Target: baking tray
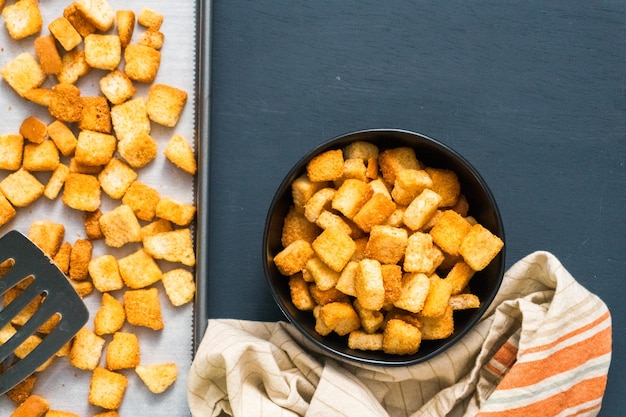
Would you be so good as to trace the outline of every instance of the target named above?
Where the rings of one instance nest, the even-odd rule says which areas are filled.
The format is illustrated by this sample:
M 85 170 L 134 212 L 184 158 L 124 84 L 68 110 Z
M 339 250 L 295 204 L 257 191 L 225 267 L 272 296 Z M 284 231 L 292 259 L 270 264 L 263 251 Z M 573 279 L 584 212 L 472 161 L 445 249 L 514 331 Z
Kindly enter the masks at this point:
M 184 110 L 176 127 L 166 128 L 152 123 L 152 135 L 159 145 L 159 157 L 153 162 L 139 170 L 139 179 L 158 190 L 161 194 L 183 201 L 197 203 L 197 218 L 192 227 L 195 236 L 197 292 L 195 301 L 181 307 L 172 307 L 161 288 L 161 305 L 164 313 L 165 329 L 161 333 L 125 325 L 123 331 L 135 331 L 140 339 L 142 364 L 175 361 L 179 366 L 178 379 L 164 394 L 151 394 L 132 370 L 121 371 L 130 381 L 119 411 L 120 415 L 182 416 L 190 414 L 187 403 L 187 378 L 194 352 L 206 328 L 206 269 L 209 173 L 209 149 L 210 27 L 212 2 L 187 0 L 176 2 L 107 0 L 114 10 L 131 9 L 137 14 L 144 6 L 164 14 L 164 22 L 161 30 L 165 36 L 161 65 L 155 83 L 169 84 L 187 91 L 189 96 Z M 73 412 L 79 415 L 92 415 L 103 410 L 88 404 L 87 397 L 91 373 L 73 368 L 64 357 L 56 360 L 51 367 L 39 376 L 34 392 L 49 400 L 53 409 Z M 63 207 L 60 200 L 51 202 L 42 197 L 29 207 L 18 209 L 18 216 L 0 229 L 0 235 L 14 228 L 26 233 L 33 220 L 42 219 L 63 222 L 66 226 L 65 240 L 72 242 L 85 236 L 82 226 L 82 213 Z M 4 81 L 0 81 L 0 134 L 18 133 L 21 121 L 32 114 L 49 124 L 52 120 L 46 109 L 19 98 Z M 193 142 L 198 162 L 198 174 L 194 177 L 184 175 L 165 160 L 162 154 L 166 141 L 174 133 L 180 134 Z M 0 67 L 24 50 L 34 53 L 33 42 L 35 35 L 18 42 L 9 38 L 4 25 L 4 19 L 0 19 Z M 40 8 L 44 23 L 41 35 L 48 35 L 48 23 L 62 14 L 63 9 L 71 0 L 60 2 L 40 2 Z M 101 77 L 105 72 L 83 77 L 79 82 L 83 95 L 100 95 L 95 77 Z M 93 315 L 100 301 L 96 291 L 85 299 L 92 314 L 87 326 L 93 326 Z M 15 406 L 3 395 L 0 399 L 0 417 L 9 416 Z M 118 250 L 103 249 L 119 258 L 137 249 L 128 245 Z M 136 85 L 138 91 L 135 96 L 146 97 L 148 85 Z M 106 202 L 103 192 L 103 213 L 114 207 L 115 202 Z M 94 256 L 101 254 L 103 244 L 96 242 L 94 246 Z M 158 261 L 163 270 L 181 266 Z M 143 29 L 136 24 L 133 43 Z M 9 173 L 0 170 L 0 180 Z M 43 183 L 49 174 L 39 174 Z M 104 363 L 105 346 L 100 364 Z M 55 83 L 48 81 L 44 86 L 48 87 Z

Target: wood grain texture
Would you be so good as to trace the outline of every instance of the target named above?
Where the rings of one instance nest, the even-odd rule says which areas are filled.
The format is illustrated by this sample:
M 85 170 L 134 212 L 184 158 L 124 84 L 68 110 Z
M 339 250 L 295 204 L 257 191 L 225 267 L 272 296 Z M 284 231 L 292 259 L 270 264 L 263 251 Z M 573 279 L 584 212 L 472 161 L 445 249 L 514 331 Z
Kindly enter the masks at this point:
M 419 2 L 407 1 L 272 1 L 216 0 L 213 7 L 210 240 L 208 297 L 210 316 L 266 320 L 282 319 L 269 293 L 262 270 L 261 241 L 266 212 L 276 188 L 289 169 L 310 147 L 345 132 L 372 127 L 409 129 L 434 137 L 461 152 L 482 173 L 499 203 L 506 229 L 507 266 L 534 250 L 551 250 L 580 282 L 606 302 L 614 317 L 614 354 L 602 416 L 618 415 L 626 406 L 626 400 L 619 393 L 626 382 L 625 325 L 622 319 L 626 314 L 621 295 L 626 264 L 626 229 L 624 218 L 626 195 L 626 7 L 623 2 L 607 1 L 597 4 L 579 1 L 554 4 L 538 1 Z

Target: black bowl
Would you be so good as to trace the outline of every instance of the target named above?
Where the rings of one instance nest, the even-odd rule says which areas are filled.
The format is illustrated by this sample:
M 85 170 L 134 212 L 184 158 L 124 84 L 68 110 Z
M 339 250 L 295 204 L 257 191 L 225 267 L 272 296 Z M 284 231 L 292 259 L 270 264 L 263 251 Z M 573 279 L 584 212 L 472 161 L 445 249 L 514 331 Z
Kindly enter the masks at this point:
M 298 310 L 291 302 L 288 278 L 280 274 L 273 261 L 273 257 L 282 250 L 281 237 L 284 218 L 292 204 L 291 183 L 306 171 L 306 165 L 314 156 L 332 149 L 340 149 L 355 141 L 364 141 L 374 143 L 381 149 L 404 146 L 413 147 L 419 160 L 427 166 L 453 170 L 459 178 L 462 192 L 468 200 L 471 215 L 480 223 L 504 241 L 504 233 L 502 221 L 496 202 L 487 185 L 473 166 L 464 158 L 446 145 L 420 134 L 402 130 L 386 129 L 373 129 L 354 132 L 342 135 L 321 144 L 310 151 L 290 170 L 280 185 L 272 201 L 265 224 L 263 245 L 264 267 L 267 280 L 276 302 L 290 322 L 317 346 L 336 358 L 373 365 L 394 366 L 414 364 L 428 360 L 441 353 L 461 339 L 478 321 L 489 307 L 499 289 L 505 270 L 505 247 L 485 269 L 475 274 L 471 281 L 471 291 L 480 298 L 481 306 L 477 309 L 454 312 L 455 331 L 448 339 L 433 341 L 423 341 L 417 353 L 412 355 L 392 355 L 379 351 L 363 351 L 348 349 L 347 336 L 342 337 L 332 333 L 327 336 L 321 336 L 315 330 L 315 321 L 311 312 Z

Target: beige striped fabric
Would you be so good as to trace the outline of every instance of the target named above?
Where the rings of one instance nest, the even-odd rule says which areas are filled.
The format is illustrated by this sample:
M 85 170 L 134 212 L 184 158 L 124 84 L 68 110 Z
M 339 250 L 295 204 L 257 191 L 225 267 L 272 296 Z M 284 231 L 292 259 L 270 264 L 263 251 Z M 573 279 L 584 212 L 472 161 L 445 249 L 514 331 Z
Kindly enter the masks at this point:
M 522 259 L 507 271 L 499 294 L 488 312 L 475 328 L 445 353 L 425 363 L 406 367 L 384 368 L 340 362 L 319 352 L 289 324 L 212 319 L 194 360 L 188 382 L 188 398 L 193 417 L 229 415 L 238 417 L 265 416 L 384 416 L 396 417 L 421 416 L 596 416 L 600 409 L 611 358 L 611 316 L 606 306 L 599 298 L 582 287 L 553 255 L 547 252 L 535 252 Z

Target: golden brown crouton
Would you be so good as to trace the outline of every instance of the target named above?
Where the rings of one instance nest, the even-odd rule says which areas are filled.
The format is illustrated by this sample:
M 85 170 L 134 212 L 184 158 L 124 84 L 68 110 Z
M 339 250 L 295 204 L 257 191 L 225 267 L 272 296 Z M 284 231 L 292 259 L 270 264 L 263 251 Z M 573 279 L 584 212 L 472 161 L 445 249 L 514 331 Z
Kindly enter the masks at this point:
M 432 239 L 430 235 L 425 233 L 417 232 L 411 235 L 408 239 L 404 260 L 403 267 L 406 272 L 421 272 L 427 275 L 434 273 L 437 268 L 442 262 L 444 258 L 440 249 L 433 245 Z
M 91 260 L 93 249 L 93 245 L 90 240 L 78 239 L 72 247 L 70 258 L 69 277 L 74 280 L 81 281 L 87 279 L 89 275 L 88 271 L 89 263 Z
M 63 15 L 72 25 L 75 29 L 83 38 L 92 33 L 96 30 L 95 26 L 88 21 L 83 14 L 79 8 L 77 2 L 73 2 L 68 5 L 63 11 Z
M 420 329 L 404 321 L 396 319 L 391 319 L 386 324 L 383 336 L 382 348 L 385 353 L 401 355 L 410 355 L 417 352 L 421 343 L 422 335 Z
M 77 143 L 77 139 L 69 127 L 61 121 L 57 120 L 47 126 L 47 132 L 50 138 L 55 144 L 63 156 L 68 156 L 74 153 Z
M 308 176 L 311 182 L 333 181 L 341 177 L 343 173 L 344 158 L 341 150 L 329 150 L 312 158 L 308 163 L 306 168 Z
M 304 269 L 309 258 L 314 257 L 314 252 L 309 242 L 302 240 L 296 240 L 275 255 L 274 262 L 281 274 L 286 276 L 290 276 L 296 274 Z
M 326 229 L 313 241 L 312 246 L 318 257 L 332 269 L 335 271 L 340 272 L 343 268 L 350 260 L 356 249 L 356 245 L 354 241 L 345 231 L 340 228 L 335 227 L 331 227 Z
M 77 82 L 79 78 L 89 73 L 91 68 L 87 62 L 84 50 L 80 49 L 73 49 L 62 56 L 62 69 L 56 76 L 59 83 L 69 84 L 73 84 Z
M 98 179 L 100 183 L 102 190 L 113 199 L 121 199 L 125 194 L 137 177 L 137 173 L 125 163 L 113 156 L 98 175 Z M 154 208 L 156 208 L 156 204 L 155 202 Z
M 51 116 L 64 122 L 76 122 L 80 120 L 82 116 L 83 106 L 83 102 L 80 95 L 80 91 L 75 85 L 68 83 L 59 83 L 52 88 L 52 93 L 48 107 L 49 112 Z
M 31 395 L 23 402 L 12 412 L 11 417 L 43 417 L 49 409 L 50 405 L 48 401 L 42 397 L 35 395 Z
M 359 262 L 359 268 L 355 280 L 355 287 L 356 297 L 360 305 L 364 308 L 370 310 L 379 310 L 384 306 L 385 292 L 381 266 L 380 262 L 372 259 L 364 259 Z
M 156 216 L 163 219 L 168 220 L 179 226 L 187 226 L 194 220 L 196 212 L 196 207 L 192 204 L 175 200 L 166 196 L 160 197 L 160 199 L 156 207 Z
M 289 277 L 289 284 L 291 299 L 295 307 L 300 310 L 306 311 L 311 310 L 315 307 L 316 303 L 313 299 L 309 289 L 309 285 L 304 279 L 301 273 L 297 273 Z
M 149 236 L 151 236 L 159 233 L 172 231 L 173 229 L 172 223 L 166 220 L 162 219 L 158 219 L 153 222 L 147 225 L 142 227 L 141 232 L 142 240 Z
M 151 288 L 149 289 L 139 289 L 126 291 L 124 295 L 124 304 L 127 320 L 132 325 L 146 327 L 156 331 L 163 329 L 164 325 L 162 318 L 161 310 L 157 288 Z
M 426 189 L 416 197 L 404 211 L 403 220 L 404 224 L 413 230 L 418 230 L 426 224 L 437 211 L 437 209 L 441 201 L 441 196 L 429 189 Z
M 375 225 L 380 225 L 392 215 L 396 209 L 396 204 L 387 196 L 381 193 L 376 193 L 365 203 L 352 219 L 359 228 L 365 232 L 370 232 Z
M 296 240 L 304 240 L 311 243 L 322 230 L 315 224 L 308 221 L 301 212 L 297 210 L 295 206 L 291 206 L 284 220 L 281 237 L 281 242 L 284 248 Z
M 39 247 L 45 253 L 50 257 L 54 257 L 61 246 L 65 235 L 65 228 L 63 224 L 54 222 L 47 220 L 36 220 L 30 225 L 28 233 L 28 238 Z
M 160 84 L 153 84 L 149 89 L 146 105 L 146 109 L 149 117 L 153 122 L 169 127 L 173 127 L 177 124 L 188 97 L 186 92 L 170 85 Z
M 131 98 L 135 94 L 136 90 L 130 78 L 124 73 L 118 69 L 112 71 L 100 79 L 99 83 L 100 89 L 106 98 L 114 105 L 118 105 L 123 103 Z
M 124 48 L 130 44 L 134 32 L 135 22 L 135 13 L 131 10 L 116 10 L 116 19 L 117 25 L 118 35 L 120 39 L 121 45 Z
M 163 33 L 157 30 L 149 29 L 140 34 L 137 44 L 147 46 L 157 50 L 161 49 L 164 43 L 165 37 Z
M 143 249 L 140 249 L 135 252 L 130 254 L 125 257 L 118 260 L 119 272 L 125 284 L 132 289 L 140 289 L 151 285 L 160 280 L 162 276 L 162 272 L 155 260 Z
M 445 210 L 438 218 L 429 233 L 432 238 L 434 243 L 447 253 L 454 256 L 459 254 L 459 248 L 463 240 L 471 228 L 471 225 L 462 217 L 456 212 L 452 210 Z
M 42 196 L 45 189 L 45 186 L 38 181 L 37 178 L 24 169 L 21 169 L 9 175 L 0 182 L 0 191 L 14 207 L 23 207 L 27 206 Z
M 116 136 L 120 141 L 129 140 L 137 136 L 150 133 L 151 128 L 150 121 L 147 114 L 146 107 L 146 100 L 143 98 L 135 98 L 116 105 L 111 108 L 111 114 L 113 126 Z
M 344 159 L 344 164 L 343 173 L 340 179 L 336 180 L 335 183 L 338 187 L 347 179 L 356 179 L 364 182 L 368 182 L 367 169 L 365 163 L 362 159 L 355 158 L 349 159 Z
M 139 12 L 137 21 L 141 25 L 149 29 L 155 30 L 159 30 L 164 20 L 164 16 L 160 13 L 152 9 L 144 7 Z
M 452 307 L 448 306 L 442 315 L 435 317 L 427 317 L 420 314 L 417 315 L 418 319 L 422 325 L 420 329 L 422 333 L 423 340 L 435 340 L 444 339 L 452 335 L 454 331 L 454 320 Z
M 34 172 L 35 171 L 54 171 L 60 163 L 60 158 L 58 150 L 53 141 L 50 140 L 46 140 L 39 144 L 31 143 L 27 143 L 24 148 L 23 159 L 23 168 L 28 171 Z
M 140 352 L 139 339 L 134 333 L 124 332 L 116 332 L 107 347 L 106 358 L 106 367 L 110 370 L 119 370 L 123 369 L 134 368 L 140 364 Z
M 430 286 L 428 295 L 425 301 L 424 306 L 420 314 L 426 317 L 437 317 L 442 315 L 447 308 L 451 293 L 451 284 L 447 281 L 442 279 L 435 274 L 434 274 L 429 277 L 430 281 Z
M 122 304 L 110 294 L 105 292 L 102 296 L 101 306 L 96 313 L 94 319 L 94 332 L 100 336 L 107 334 L 113 334 L 120 330 L 123 326 L 126 317 L 124 308 Z
M 102 215 L 99 220 L 100 227 L 105 239 L 105 245 L 112 247 L 121 247 L 128 243 L 141 241 L 141 227 L 132 209 L 125 204 L 121 204 L 110 211 Z
M 81 12 L 85 19 L 100 31 L 105 32 L 113 25 L 115 17 L 115 12 L 106 0 L 76 0 L 76 8 Z
M 455 205 L 458 200 L 460 194 L 461 188 L 457 175 L 454 171 L 429 167 L 426 170 L 433 182 L 432 190 L 441 196 L 440 207 L 450 207 Z
M 449 300 L 449 304 L 453 311 L 460 310 L 471 309 L 480 307 L 480 300 L 475 294 L 467 293 L 452 295 Z
M 475 271 L 481 271 L 494 259 L 501 250 L 503 246 L 503 241 L 480 224 L 472 225 L 472 227 L 463 240 L 459 249 L 459 252 L 463 257 L 466 263 Z
M 61 71 L 63 66 L 61 57 L 56 47 L 56 43 L 54 37 L 51 35 L 47 35 L 36 38 L 34 42 L 34 46 L 35 52 L 39 60 L 41 67 L 46 74 L 57 74 Z
M 143 83 L 150 83 L 154 81 L 160 67 L 161 55 L 160 51 L 154 49 L 144 45 L 130 44 L 125 49 L 124 53 L 125 67 L 125 71 L 128 77 L 132 80 Z
M 192 236 L 189 227 L 168 232 L 161 233 L 146 237 L 143 241 L 144 250 L 155 259 L 163 259 L 170 262 L 178 262 L 188 266 L 194 266 L 196 262 Z
M 175 134 L 168 142 L 164 151 L 164 156 L 182 170 L 194 176 L 197 170 L 197 165 L 193 149 L 188 141 L 183 137 L 181 135 Z
M 6 393 L 7 398 L 8 398 L 14 403 L 18 405 L 21 404 L 32 394 L 34 386 L 37 380 L 36 374 L 32 374 L 26 378 Z
M 71 252 L 72 245 L 68 242 L 63 242 L 60 247 L 53 259 L 58 268 L 66 275 L 70 274 L 69 273 L 69 267 Z
M 307 175 L 303 174 L 292 182 L 291 187 L 294 205 L 297 211 L 303 213 L 305 205 L 310 198 L 320 189 L 328 187 L 328 182 L 314 182 L 310 181 Z
M 451 284 L 451 294 L 453 295 L 460 294 L 466 287 L 470 280 L 473 276 L 475 272 L 468 264 L 461 260 L 456 263 L 448 273 L 445 279 L 447 281 Z
M 44 196 L 49 199 L 52 200 L 56 199 L 69 173 L 69 167 L 63 164 L 59 164 L 54 171 L 45 187 L 44 192 Z
M 65 411 L 57 410 L 49 410 L 45 415 L 45 417 L 80 417 L 79 415 L 74 413 Z
M 110 71 L 116 69 L 120 62 L 122 50 L 119 37 L 114 35 L 89 34 L 84 40 L 84 44 L 85 58 L 90 67 Z
M 10 37 L 17 40 L 22 39 L 40 32 L 43 25 L 43 21 L 37 0 L 18 0 L 16 3 L 5 6 L 2 12 L 5 22 L 6 27 Z
M 156 142 L 148 133 L 141 133 L 131 138 L 120 140 L 118 143 L 118 152 L 129 165 L 135 168 L 143 167 L 156 158 L 158 147 Z
M 85 327 L 83 327 L 77 334 L 72 345 L 69 357 L 70 363 L 78 369 L 88 370 L 92 370 L 96 368 L 100 360 L 105 342 L 105 340 L 97 335 L 91 330 Z
M 104 133 L 88 130 L 82 130 L 79 134 L 75 154 L 75 161 L 81 165 L 92 166 L 99 166 L 106 165 L 111 159 L 116 149 L 117 141 L 114 136 Z
M 365 162 L 366 162 L 372 158 L 377 158 L 379 154 L 379 150 L 377 146 L 369 142 L 361 141 L 356 141 L 347 145 L 343 150 L 344 158 L 347 159 L 360 159 Z
M 421 163 L 417 160 L 414 149 L 407 147 L 399 147 L 397 148 L 387 149 L 379 153 L 378 165 L 386 183 L 390 185 L 394 185 L 398 173 L 405 169 L 412 169 L 417 170 L 421 169 Z
M 343 183 L 337 190 L 332 199 L 332 208 L 341 212 L 347 218 L 352 219 L 362 207 L 365 202 L 369 200 L 373 193 L 373 191 L 366 182 L 361 181 L 354 179 L 346 179 Z
M 98 209 L 100 205 L 100 186 L 97 178 L 91 175 L 70 172 L 67 176 L 64 187 L 62 198 L 64 204 L 71 208 L 82 211 L 94 211 Z
M 333 199 L 336 193 L 336 189 L 326 187 L 318 190 L 305 202 L 304 209 L 304 215 L 309 222 L 314 223 L 316 222 L 320 214 L 325 210 L 331 209 Z
M 374 333 L 380 328 L 384 321 L 384 315 L 378 310 L 374 310 L 368 309 L 362 306 L 358 299 L 354 301 L 353 305 L 356 311 L 360 318 L 361 324 L 362 329 L 366 332 L 370 334 Z
M 14 171 L 20 169 L 22 163 L 24 140 L 23 136 L 18 134 L 7 134 L 5 135 L 0 135 L 0 169 Z
M 383 333 L 377 333 L 369 334 L 363 331 L 359 330 L 355 330 L 349 334 L 348 341 L 348 346 L 350 349 L 375 351 L 382 350 L 383 346 Z
M 4 65 L 0 73 L 2 77 L 20 96 L 24 97 L 28 91 L 41 86 L 46 78 L 46 74 L 40 65 L 31 53 L 27 52 L 23 52 L 16 57 L 11 61 Z
M 16 214 L 16 210 L 0 191 L 0 227 L 1 227 L 10 221 Z
M 48 26 L 49 30 L 66 52 L 72 50 L 82 42 L 82 37 L 67 18 L 60 16 L 52 21 Z
M 180 268 L 179 268 L 168 271 L 162 275 L 162 282 L 167 296 L 173 306 L 180 306 L 192 301 L 194 297 L 196 289 L 194 276 L 190 271 Z
M 48 138 L 47 127 L 42 121 L 32 115 L 23 120 L 20 126 L 19 133 L 26 139 L 35 144 L 39 144 L 43 142 Z
M 356 297 L 355 280 L 358 273 L 359 267 L 358 261 L 350 260 L 341 272 L 335 288 L 345 294 L 351 296 Z
M 127 378 L 122 374 L 110 371 L 100 366 L 95 368 L 91 379 L 88 400 L 90 404 L 110 410 L 115 410 L 119 408 L 125 393 L 128 383 Z
M 89 263 L 88 270 L 94 285 L 98 291 L 103 292 L 115 291 L 123 288 L 123 281 L 119 271 L 118 261 L 113 255 L 105 254 L 92 259 Z
M 138 374 L 140 378 L 152 393 L 159 394 L 163 392 L 176 381 L 178 372 L 177 371 L 177 365 L 174 363 L 162 363 L 164 364 L 148 365 L 141 365 L 135 368 L 136 373 Z
M 161 198 L 157 190 L 147 185 L 140 181 L 133 181 L 130 185 L 123 196 L 122 203 L 130 207 L 139 219 L 147 221 L 151 221 L 156 214 L 158 204 Z
M 102 213 L 100 209 L 98 209 L 92 212 L 85 212 L 83 216 L 83 223 L 86 235 L 88 239 L 92 240 L 96 240 L 103 239 L 104 236 L 100 227 L 99 219 L 102 217 Z
M 396 264 L 403 258 L 408 242 L 408 234 L 406 229 L 383 225 L 379 225 L 372 228 L 366 247 L 366 256 L 375 259 L 384 264 Z
M 401 205 L 407 206 L 425 189 L 433 187 L 433 182 L 428 174 L 425 170 L 409 169 L 404 169 L 397 173 L 393 188 L 391 194 L 395 202 Z
M 334 287 L 339 279 L 340 273 L 333 270 L 328 266 L 317 256 L 313 256 L 306 261 L 306 269 L 313 279 L 318 288 L 323 291 L 328 290 Z
M 321 306 L 319 312 L 319 319 L 330 329 L 341 336 L 346 335 L 360 327 L 360 320 L 358 315 L 352 306 L 348 303 L 337 302 L 333 302 Z
M 430 280 L 424 273 L 406 273 L 403 278 L 401 293 L 400 297 L 393 303 L 396 307 L 415 313 L 421 311 L 424 305 L 430 286 Z
M 82 97 L 83 109 L 81 119 L 79 120 L 78 127 L 82 130 L 94 131 L 106 134 L 111 133 L 111 118 L 109 105 L 107 100 L 105 97 L 97 96 L 92 97 Z
M 351 226 L 347 223 L 348 219 L 327 210 L 323 210 L 318 217 L 315 223 L 321 229 L 326 229 L 330 227 L 338 227 L 344 230 L 347 234 L 352 235 L 352 230 Z

